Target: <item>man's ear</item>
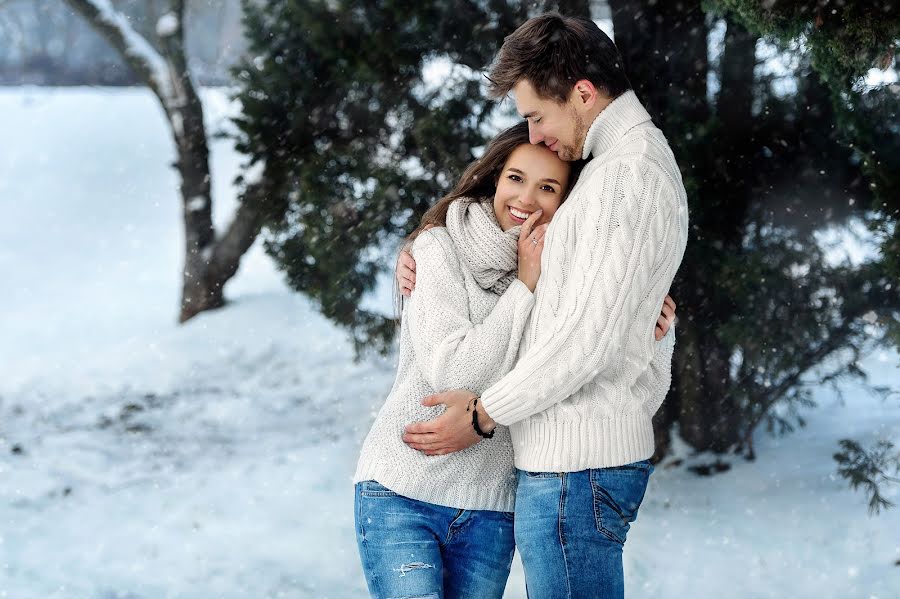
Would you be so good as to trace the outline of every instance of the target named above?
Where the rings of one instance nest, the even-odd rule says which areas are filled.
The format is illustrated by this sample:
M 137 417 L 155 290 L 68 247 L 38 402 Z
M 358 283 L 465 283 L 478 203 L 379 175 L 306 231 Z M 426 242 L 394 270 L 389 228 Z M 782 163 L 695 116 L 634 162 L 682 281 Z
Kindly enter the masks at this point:
M 570 99 L 578 106 L 589 109 L 593 107 L 600 95 L 594 84 L 590 81 L 586 79 L 580 79 L 574 85 Z

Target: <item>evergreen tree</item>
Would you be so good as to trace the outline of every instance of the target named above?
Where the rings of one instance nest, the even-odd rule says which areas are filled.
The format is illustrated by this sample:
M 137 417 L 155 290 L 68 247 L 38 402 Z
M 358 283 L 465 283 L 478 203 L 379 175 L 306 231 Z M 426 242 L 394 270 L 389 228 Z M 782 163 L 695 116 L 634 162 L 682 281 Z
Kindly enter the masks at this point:
M 394 263 L 391 242 L 411 231 L 421 215 L 453 182 L 487 137 L 486 123 L 494 103 L 484 98 L 480 73 L 508 33 L 527 16 L 524 9 L 503 1 L 471 2 L 271 0 L 243 3 L 251 58 L 236 70 L 245 114 L 237 121 L 243 136 L 238 148 L 265 167 L 265 178 L 279 190 L 266 200 L 278 218 L 269 220 L 266 248 L 286 274 L 289 285 L 315 299 L 324 314 L 351 331 L 358 350 L 368 346 L 386 350 L 396 327 L 392 319 L 359 308 L 362 296 L 373 287 L 379 270 Z M 446 58 L 439 83 L 429 81 L 423 67 L 435 58 Z
M 829 94 L 836 142 L 846 148 L 854 165 L 859 165 L 867 181 L 867 193 L 861 197 L 862 177 L 855 179 L 848 188 L 851 201 L 869 199 L 862 205 L 870 209 L 862 216 L 881 240 L 881 259 L 858 272 L 848 273 L 846 284 L 859 286 L 864 292 L 856 298 L 870 332 L 876 322 L 900 348 L 900 322 L 897 288 L 900 277 L 900 98 L 900 86 L 884 85 L 869 89 L 863 79 L 872 68 L 897 70 L 900 45 L 900 5 L 893 0 L 798 1 L 761 3 L 748 0 L 717 0 L 709 4 L 755 32 L 788 47 L 798 45 L 804 48 L 812 70 Z M 834 454 L 839 473 L 855 488 L 863 487 L 869 496 L 870 513 L 893 505 L 882 497 L 879 483 L 899 481 L 885 473 L 889 471 L 900 472 L 900 454 L 892 451 L 894 445 L 884 438 L 876 441 L 868 452 L 856 440 L 842 439 L 840 451 Z M 890 389 L 875 389 L 877 396 L 890 397 L 897 392 Z

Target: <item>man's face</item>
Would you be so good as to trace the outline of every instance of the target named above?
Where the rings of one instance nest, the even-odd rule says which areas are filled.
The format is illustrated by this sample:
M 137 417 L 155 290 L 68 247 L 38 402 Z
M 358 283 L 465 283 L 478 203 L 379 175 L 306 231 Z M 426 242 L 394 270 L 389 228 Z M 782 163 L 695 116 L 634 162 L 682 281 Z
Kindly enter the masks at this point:
M 567 102 L 558 104 L 555 100 L 540 98 L 534 88 L 528 80 L 522 79 L 513 88 L 517 111 L 528 121 L 530 142 L 534 144 L 542 143 L 557 154 L 560 159 L 567 161 L 581 160 L 583 146 L 587 131 L 585 120 L 573 100 L 574 90 Z

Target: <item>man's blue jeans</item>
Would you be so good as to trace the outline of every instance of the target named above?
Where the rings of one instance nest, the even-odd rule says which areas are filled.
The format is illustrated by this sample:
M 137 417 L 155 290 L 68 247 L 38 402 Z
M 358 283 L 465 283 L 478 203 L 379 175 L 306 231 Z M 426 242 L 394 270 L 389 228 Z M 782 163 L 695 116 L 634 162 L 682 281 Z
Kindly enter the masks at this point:
M 514 553 L 513 513 L 449 508 L 400 496 L 374 481 L 357 482 L 355 493 L 355 513 L 358 547 L 370 594 L 377 599 L 399 598 L 446 599 L 501 599 L 507 582 Z
M 524 567 L 529 599 L 578 599 L 582 598 L 613 599 L 625 597 L 622 553 L 630 523 L 636 520 L 653 467 L 647 459 L 618 467 L 593 469 L 570 473 L 518 472 L 515 520 L 515 538 Z

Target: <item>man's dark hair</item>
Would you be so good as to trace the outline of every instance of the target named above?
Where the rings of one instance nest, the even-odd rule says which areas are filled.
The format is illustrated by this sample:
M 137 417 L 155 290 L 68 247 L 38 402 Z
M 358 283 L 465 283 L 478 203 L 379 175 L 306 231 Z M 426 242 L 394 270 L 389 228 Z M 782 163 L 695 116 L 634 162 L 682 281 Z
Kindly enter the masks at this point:
M 552 11 L 529 20 L 506 38 L 488 75 L 490 95 L 503 98 L 521 79 L 527 79 L 535 89 L 539 97 L 563 102 L 567 101 L 575 82 L 585 78 L 613 99 L 631 88 L 620 53 L 612 41 L 593 21 L 576 17 L 568 17 Z

